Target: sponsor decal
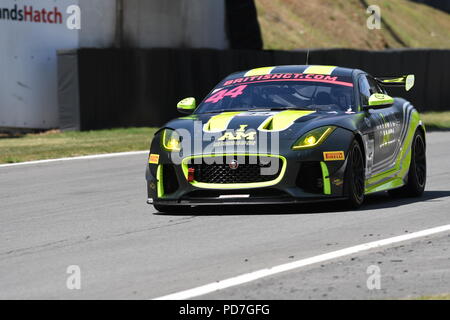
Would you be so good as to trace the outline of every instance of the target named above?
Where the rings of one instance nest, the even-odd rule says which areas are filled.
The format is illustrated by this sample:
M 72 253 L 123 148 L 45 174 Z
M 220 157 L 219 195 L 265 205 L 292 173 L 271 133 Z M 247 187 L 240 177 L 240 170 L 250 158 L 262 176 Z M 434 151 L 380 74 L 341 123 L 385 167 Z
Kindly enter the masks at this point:
M 379 132 L 381 136 L 380 143 L 380 148 L 385 148 L 392 145 L 396 142 L 396 133 L 400 128 L 400 122 L 397 118 L 394 112 L 388 112 L 384 114 L 381 113 L 375 118 L 378 123 L 376 127 L 377 132 Z
M 228 80 L 223 83 L 223 86 L 227 86 L 242 83 L 254 83 L 272 81 L 311 81 L 337 84 L 345 86 L 353 87 L 353 84 L 349 82 L 339 81 L 339 78 L 337 76 L 333 76 L 321 74 L 292 73 L 281 73 L 277 74 L 269 74 L 257 76 L 251 76 L 239 78 Z
M 251 127 L 251 124 L 247 124 L 245 119 L 234 118 L 236 115 L 228 115 L 219 119 L 220 115 L 212 117 L 205 125 L 201 120 L 194 121 L 193 131 L 181 128 L 175 130 L 179 137 L 181 147 L 181 151 L 170 152 L 169 157 L 173 163 L 180 164 L 187 154 L 229 154 L 233 153 L 244 154 L 279 154 L 279 143 L 280 139 L 278 131 L 268 133 L 259 131 Z M 234 117 L 233 126 L 227 129 L 228 123 Z M 200 164 L 202 163 L 200 158 L 194 158 Z M 259 121 L 263 120 L 260 117 Z
M 332 181 L 334 185 L 339 186 L 341 186 L 343 184 L 343 180 L 338 178 L 334 178 L 336 179 L 332 179 L 334 180 Z
M 334 151 L 330 152 L 323 152 L 324 160 L 325 161 L 330 161 L 345 160 L 345 158 L 344 151 Z
M 77 30 L 81 29 L 81 8 L 77 5 L 71 5 L 65 10 L 56 6 L 49 8 L 36 7 L 32 5 L 27 5 L 19 6 L 18 4 L 14 4 L 14 6 L 8 8 L 6 7 L 0 7 L 0 20 L 20 22 L 51 24 L 63 24 L 65 20 L 68 29 L 73 30 Z
M 157 154 L 150 154 L 149 159 L 149 163 L 152 164 L 158 164 L 159 162 L 159 155 Z
M 214 104 L 220 101 L 225 97 L 229 97 L 233 99 L 241 95 L 244 91 L 247 86 L 248 85 L 242 85 L 235 88 L 228 90 L 226 89 L 220 90 L 216 92 L 207 99 L 206 98 L 205 103 L 212 103 Z
M 8 20 L 30 22 L 40 23 L 61 24 L 63 23 L 63 19 L 62 12 L 56 7 L 49 9 L 38 9 L 31 6 L 24 5 L 26 6 L 19 8 L 16 3 L 13 8 L 0 8 L 0 19 L 4 20 Z
M 240 125 L 240 128 L 235 131 L 235 134 L 234 132 L 230 131 L 225 132 L 223 136 L 218 139 L 218 141 L 237 141 L 241 140 L 254 141 L 257 133 L 256 131 L 250 131 L 246 132 L 245 130 L 248 125 Z

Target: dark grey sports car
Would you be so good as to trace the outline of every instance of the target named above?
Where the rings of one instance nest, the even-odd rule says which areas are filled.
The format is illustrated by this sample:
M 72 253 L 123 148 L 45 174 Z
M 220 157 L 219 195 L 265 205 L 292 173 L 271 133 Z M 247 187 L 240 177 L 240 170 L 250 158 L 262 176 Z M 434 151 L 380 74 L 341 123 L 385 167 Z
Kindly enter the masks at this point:
M 178 111 L 189 115 L 170 121 L 157 131 L 152 141 L 146 175 L 148 191 L 148 203 L 163 212 L 186 210 L 189 206 L 227 204 L 281 204 L 343 199 L 352 208 L 360 207 L 366 194 L 387 190 L 394 195 L 420 196 L 423 192 L 426 181 L 425 129 L 416 109 L 407 100 L 387 96 L 386 86 L 403 86 L 409 91 L 414 84 L 414 75 L 395 78 L 375 78 L 363 71 L 332 66 L 298 66 L 261 67 L 232 74 L 219 83 L 197 107 L 195 98 L 187 98 L 178 103 Z

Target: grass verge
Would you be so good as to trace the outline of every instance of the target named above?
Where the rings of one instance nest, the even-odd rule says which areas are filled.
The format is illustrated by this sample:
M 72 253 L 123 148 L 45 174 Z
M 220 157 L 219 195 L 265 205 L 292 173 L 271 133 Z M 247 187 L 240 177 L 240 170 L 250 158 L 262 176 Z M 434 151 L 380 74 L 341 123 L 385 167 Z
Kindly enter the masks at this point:
M 413 298 L 416 300 L 450 300 L 450 294 L 439 294 L 441 295 L 424 296 L 423 296 L 417 298 Z
M 445 131 L 450 130 L 450 111 L 447 111 L 443 112 L 431 112 L 421 113 L 421 118 L 425 124 L 427 130 L 430 131 L 434 131 L 432 130 L 438 131 L 442 130 Z
M 65 132 L 53 131 L 37 134 L 28 134 L 10 137 L 6 135 L 0 136 L 0 164 L 49 159 L 107 153 L 121 152 L 143 150 L 147 150 L 156 128 L 128 128 L 124 129 L 118 129 L 102 130 L 82 132 Z M 439 130 L 450 130 L 450 111 L 446 112 L 434 112 L 422 113 L 421 117 L 425 124 L 428 131 Z
M 65 132 L 53 131 L 37 134 L 28 134 L 15 136 L 11 137 L 6 135 L 0 136 L 0 163 L 14 163 L 27 161 L 79 156 L 95 154 L 147 150 L 156 128 L 129 128 L 125 129 L 115 129 L 80 132 Z

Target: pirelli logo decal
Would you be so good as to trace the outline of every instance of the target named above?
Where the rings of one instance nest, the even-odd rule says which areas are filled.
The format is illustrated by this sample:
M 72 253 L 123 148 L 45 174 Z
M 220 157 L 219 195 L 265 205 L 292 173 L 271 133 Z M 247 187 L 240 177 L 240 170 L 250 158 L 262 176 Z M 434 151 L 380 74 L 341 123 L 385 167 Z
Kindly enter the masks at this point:
M 157 154 L 150 154 L 149 159 L 149 163 L 152 164 L 158 164 L 159 162 L 159 155 Z
M 324 160 L 325 161 L 330 161 L 345 160 L 345 158 L 344 151 L 334 151 L 330 152 L 323 152 Z

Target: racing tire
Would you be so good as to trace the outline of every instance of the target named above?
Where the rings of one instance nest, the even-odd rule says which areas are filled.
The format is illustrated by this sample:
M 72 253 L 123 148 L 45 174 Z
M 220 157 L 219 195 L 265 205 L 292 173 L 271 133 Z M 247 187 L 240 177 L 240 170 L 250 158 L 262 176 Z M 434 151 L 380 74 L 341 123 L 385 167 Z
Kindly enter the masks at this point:
M 403 187 L 387 191 L 391 197 L 420 197 L 423 193 L 425 188 L 426 182 L 426 174 L 427 170 L 426 163 L 426 146 L 424 137 L 421 131 L 417 130 L 414 135 L 413 140 L 411 152 L 411 161 L 407 177 L 407 183 Z
M 344 189 L 348 198 L 346 201 L 346 207 L 349 209 L 358 209 L 362 205 L 364 201 L 365 183 L 365 176 L 364 171 L 365 164 L 364 155 L 360 145 L 356 140 L 353 140 L 349 149 L 347 166 L 345 172 L 345 176 Z
M 186 206 L 179 206 L 163 205 L 153 204 L 154 208 L 160 213 L 185 213 L 189 212 L 190 207 Z

